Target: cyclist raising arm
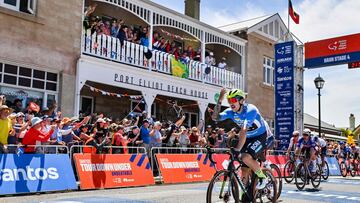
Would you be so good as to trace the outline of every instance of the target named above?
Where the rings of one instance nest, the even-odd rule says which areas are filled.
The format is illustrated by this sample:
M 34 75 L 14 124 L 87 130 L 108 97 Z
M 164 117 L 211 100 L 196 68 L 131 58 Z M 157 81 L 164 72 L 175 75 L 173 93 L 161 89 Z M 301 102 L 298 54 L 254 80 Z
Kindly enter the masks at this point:
M 245 103 L 245 94 L 242 90 L 238 89 L 234 89 L 230 91 L 227 95 L 228 102 L 231 107 L 220 113 L 221 103 L 225 95 L 226 91 L 225 89 L 221 89 L 220 96 L 211 118 L 216 121 L 222 121 L 228 119 L 230 119 L 237 124 L 240 129 L 239 133 L 235 136 L 239 136 L 239 141 L 236 148 L 237 151 L 241 152 L 241 158 L 244 163 L 259 177 L 259 181 L 256 187 L 258 189 L 262 189 L 266 186 L 267 182 L 266 175 L 263 173 L 259 163 L 255 160 L 262 156 L 266 147 L 266 143 L 267 133 L 264 119 L 263 119 L 255 105 Z M 245 183 L 247 183 L 250 172 L 249 168 L 241 167 L 242 175 Z

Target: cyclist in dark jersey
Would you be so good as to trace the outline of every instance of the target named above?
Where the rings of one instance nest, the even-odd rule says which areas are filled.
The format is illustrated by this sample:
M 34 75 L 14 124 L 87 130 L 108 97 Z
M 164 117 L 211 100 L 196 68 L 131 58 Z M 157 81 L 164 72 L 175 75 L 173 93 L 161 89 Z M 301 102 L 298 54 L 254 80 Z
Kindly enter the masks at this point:
M 259 178 L 257 189 L 261 189 L 265 187 L 267 183 L 266 175 L 262 171 L 261 167 L 256 160 L 261 156 L 263 156 L 263 153 L 266 148 L 267 129 L 266 128 L 265 121 L 260 114 L 259 110 L 253 105 L 245 102 L 245 94 L 242 90 L 238 89 L 231 90 L 227 95 L 228 102 L 231 107 L 220 113 L 221 103 L 225 95 L 226 90 L 222 88 L 218 102 L 215 108 L 212 116 L 213 120 L 218 121 L 222 121 L 228 119 L 230 119 L 237 124 L 240 129 L 237 135 L 239 141 L 236 148 L 241 154 L 241 160 L 250 168 L 244 167 L 241 168 L 243 177 L 246 183 L 251 171 L 250 170 L 251 168 Z
M 296 151 L 295 153 L 297 158 L 300 153 L 305 154 L 306 159 L 310 159 L 311 161 L 310 168 L 311 172 L 316 172 L 316 166 L 315 168 L 316 162 L 316 154 L 315 156 L 316 149 L 315 151 L 316 144 L 312 138 L 311 137 L 311 133 L 310 129 L 304 129 L 303 133 L 303 137 L 300 138 L 297 144 Z

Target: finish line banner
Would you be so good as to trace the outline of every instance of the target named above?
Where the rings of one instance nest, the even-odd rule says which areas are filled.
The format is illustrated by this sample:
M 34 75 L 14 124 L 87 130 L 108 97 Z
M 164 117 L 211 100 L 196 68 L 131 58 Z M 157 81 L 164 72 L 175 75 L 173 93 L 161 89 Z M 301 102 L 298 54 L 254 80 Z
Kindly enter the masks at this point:
M 156 158 L 158 163 L 159 169 L 162 175 L 164 183 L 177 183 L 190 182 L 207 181 L 211 179 L 215 173 L 215 169 L 206 155 L 207 154 L 156 154 Z
M 334 38 L 311 42 L 305 43 L 305 68 L 315 68 L 334 65 L 351 63 L 352 62 L 360 61 L 360 33 L 358 34 L 348 35 Z
M 76 181 L 74 176 L 69 157 L 67 154 L 23 154 L 19 156 L 16 154 L 0 154 L 0 163 L 1 167 L 0 180 L 0 195 L 26 193 L 51 191 L 72 190 L 77 189 Z
M 275 92 L 275 130 L 276 140 L 280 141 L 277 146 L 277 150 L 286 150 L 289 144 L 290 139 L 293 131 L 294 131 L 294 90 L 294 41 L 287 42 L 281 43 L 275 45 Z
M 154 184 L 154 180 L 148 158 L 146 154 L 74 154 L 74 159 L 75 161 L 81 189 L 90 189 L 109 188 L 133 186 L 139 186 L 152 185 Z

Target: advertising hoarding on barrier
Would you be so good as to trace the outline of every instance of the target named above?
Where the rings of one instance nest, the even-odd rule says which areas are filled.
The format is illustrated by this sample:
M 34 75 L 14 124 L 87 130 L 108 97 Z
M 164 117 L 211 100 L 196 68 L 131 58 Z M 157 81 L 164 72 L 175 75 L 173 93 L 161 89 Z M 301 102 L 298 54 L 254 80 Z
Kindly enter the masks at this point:
M 77 189 L 76 181 L 74 176 L 69 157 L 67 154 L 23 154 L 19 156 L 16 154 L 0 154 L 0 163 L 1 167 L 0 180 L 0 195 L 39 192 L 51 191 L 70 190 Z
M 339 176 L 341 175 L 340 168 L 338 160 L 334 157 L 326 157 L 326 160 L 328 164 L 329 168 L 329 173 L 332 177 L 332 175 Z
M 206 181 L 210 180 L 215 172 L 215 169 L 206 155 L 207 154 L 156 154 L 156 158 L 159 166 L 159 169 L 162 175 L 164 183 L 174 183 L 189 182 Z
M 360 33 L 356 34 L 344 36 L 328 39 L 306 43 L 305 44 L 305 68 L 314 68 L 333 65 L 344 64 L 357 61 L 360 61 Z
M 287 42 L 281 43 L 275 45 L 275 110 L 275 130 L 276 140 L 279 140 L 279 144 L 277 146 L 277 150 L 286 150 L 290 140 L 292 133 L 294 130 L 294 41 Z
M 279 155 L 267 155 L 266 157 L 268 164 L 276 164 L 279 168 L 281 172 L 282 176 L 284 176 L 284 168 L 287 161 L 288 161 L 288 157 L 287 156 Z M 289 174 L 285 174 L 287 177 L 288 175 Z
M 154 180 L 148 158 L 146 154 L 74 154 L 74 158 L 80 183 L 80 189 L 89 189 L 108 188 L 132 186 L 141 186 L 154 184 Z

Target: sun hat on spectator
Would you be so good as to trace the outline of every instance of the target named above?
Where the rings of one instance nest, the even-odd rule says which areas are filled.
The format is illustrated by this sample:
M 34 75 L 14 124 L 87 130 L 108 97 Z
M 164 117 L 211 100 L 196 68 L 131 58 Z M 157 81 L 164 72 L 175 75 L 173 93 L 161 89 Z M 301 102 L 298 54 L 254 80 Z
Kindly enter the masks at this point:
M 132 126 L 131 130 L 138 129 L 140 128 L 137 126 Z
M 71 122 L 71 119 L 67 117 L 64 117 L 61 122 L 63 124 L 67 124 Z
M 106 121 L 102 118 L 98 118 L 96 122 L 97 123 L 106 123 Z
M 20 112 L 19 111 L 16 115 L 16 117 L 24 117 L 25 116 L 24 113 Z
M 198 132 L 198 131 L 197 127 L 192 127 L 191 131 L 194 132 Z
M 16 113 L 11 113 L 8 117 L 9 119 L 13 119 L 16 118 Z
M 34 126 L 42 122 L 43 120 L 42 119 L 38 117 L 35 117 L 31 119 L 31 123 L 32 125 L 30 126 Z
M 188 130 L 183 126 L 181 126 L 180 129 L 180 131 Z
M 162 125 L 160 121 L 156 121 L 154 124 L 154 126 L 161 126 Z
M 0 111 L 5 110 L 9 110 L 11 114 L 13 111 L 13 109 L 8 107 L 9 106 L 3 105 L 0 106 Z
M 143 122 L 143 123 L 147 122 L 145 123 L 149 123 L 149 120 L 148 119 L 144 119 Z

